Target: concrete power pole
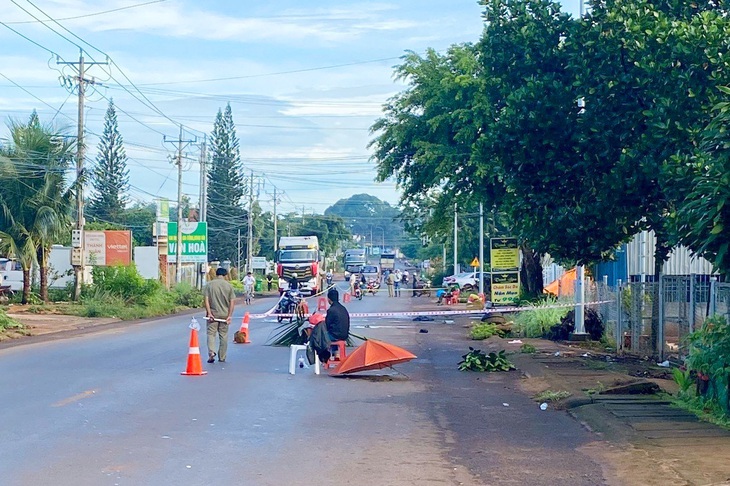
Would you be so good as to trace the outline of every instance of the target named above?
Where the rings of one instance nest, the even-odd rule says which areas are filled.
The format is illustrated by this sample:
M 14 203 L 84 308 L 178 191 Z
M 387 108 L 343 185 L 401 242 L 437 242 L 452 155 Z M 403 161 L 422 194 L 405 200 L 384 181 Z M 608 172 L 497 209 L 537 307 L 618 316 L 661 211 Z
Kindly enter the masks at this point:
M 277 232 L 278 228 L 277 211 L 277 190 L 276 186 L 274 186 L 273 209 L 273 213 L 274 219 L 273 223 L 274 235 L 274 240 L 273 245 L 275 256 L 278 249 L 278 239 Z
M 176 284 L 181 283 L 182 271 L 182 213 L 182 152 L 185 147 L 196 141 L 195 139 L 189 140 L 183 140 L 183 128 L 181 124 L 179 127 L 179 135 L 177 140 L 168 140 L 166 136 L 163 141 L 177 144 L 176 164 L 178 169 L 177 206 L 177 231 L 175 243 L 175 249 L 176 261 L 175 266 Z
M 72 256 L 72 262 L 74 270 L 74 300 L 79 300 L 84 277 L 83 272 L 85 264 L 84 245 L 84 239 L 83 235 L 85 222 L 84 213 L 84 193 L 83 189 L 85 149 L 84 132 L 84 115 L 86 84 L 96 84 L 93 78 L 86 79 L 86 68 L 93 65 L 108 64 L 108 62 L 85 62 L 83 49 L 80 49 L 79 62 L 67 62 L 57 61 L 57 64 L 68 65 L 76 69 L 78 75 L 75 79 L 78 89 L 78 112 L 76 178 L 76 201 L 77 209 L 76 232 L 78 247 L 74 248 Z
M 206 134 L 201 145 L 200 162 L 200 201 L 199 206 L 200 210 L 199 221 L 203 222 L 207 221 L 207 148 L 207 136 Z
M 252 270 L 251 266 L 253 254 L 252 255 L 253 233 L 253 200 L 254 202 L 253 193 L 253 171 L 250 171 L 249 198 L 248 229 L 247 257 L 246 266 L 247 272 Z
M 457 264 L 458 266 L 458 230 L 457 232 L 458 224 L 458 218 L 457 205 L 455 202 L 454 207 L 454 244 L 453 253 L 454 275 L 458 274 Z

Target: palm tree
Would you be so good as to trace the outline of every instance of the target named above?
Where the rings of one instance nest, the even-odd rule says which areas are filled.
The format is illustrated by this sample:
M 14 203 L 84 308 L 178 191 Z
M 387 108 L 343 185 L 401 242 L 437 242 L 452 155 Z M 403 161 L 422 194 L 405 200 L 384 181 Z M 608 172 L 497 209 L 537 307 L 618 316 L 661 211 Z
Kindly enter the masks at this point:
M 57 130 L 40 124 L 32 117 L 27 125 L 11 122 L 10 126 L 12 145 L 5 149 L 4 170 L 0 171 L 0 187 L 6 196 L 0 199 L 0 235 L 8 250 L 20 261 L 24 274 L 23 303 L 27 302 L 30 295 L 30 272 L 34 261 L 38 263 L 40 271 L 40 294 L 45 302 L 48 298 L 48 258 L 52 244 L 56 242 L 63 233 L 70 230 L 73 194 L 64 181 L 64 174 L 71 162 L 73 145 L 57 135 Z

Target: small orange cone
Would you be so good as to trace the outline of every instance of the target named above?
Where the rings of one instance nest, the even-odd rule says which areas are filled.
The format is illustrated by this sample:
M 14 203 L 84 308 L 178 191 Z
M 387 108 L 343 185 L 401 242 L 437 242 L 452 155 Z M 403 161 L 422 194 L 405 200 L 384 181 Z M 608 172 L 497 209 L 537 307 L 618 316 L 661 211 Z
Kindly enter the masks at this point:
M 249 339 L 249 328 L 250 316 L 249 312 L 246 312 L 242 320 L 242 323 L 240 329 L 234 337 L 234 342 L 242 344 L 248 344 L 252 342 Z
M 204 375 L 208 373 L 202 369 L 202 363 L 198 339 L 198 332 L 194 327 L 191 331 L 191 334 L 189 346 L 189 351 L 186 371 L 180 373 L 183 375 Z
M 344 294 L 343 301 L 345 303 L 347 303 L 351 301 L 351 296 L 349 292 L 348 292 Z

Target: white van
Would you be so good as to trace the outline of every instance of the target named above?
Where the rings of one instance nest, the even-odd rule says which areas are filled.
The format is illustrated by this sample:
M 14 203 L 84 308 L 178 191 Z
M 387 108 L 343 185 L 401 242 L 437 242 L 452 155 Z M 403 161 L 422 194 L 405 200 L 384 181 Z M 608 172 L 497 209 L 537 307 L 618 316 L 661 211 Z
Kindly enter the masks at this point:
M 0 286 L 10 286 L 11 290 L 15 292 L 23 291 L 23 275 L 22 268 L 19 262 L 5 258 L 0 258 Z

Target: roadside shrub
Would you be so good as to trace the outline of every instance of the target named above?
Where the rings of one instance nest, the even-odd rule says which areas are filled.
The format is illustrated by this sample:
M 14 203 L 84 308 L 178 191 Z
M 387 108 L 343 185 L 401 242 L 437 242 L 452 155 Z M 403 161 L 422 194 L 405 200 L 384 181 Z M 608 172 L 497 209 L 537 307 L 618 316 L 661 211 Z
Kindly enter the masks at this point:
M 199 308 L 203 306 L 204 300 L 202 292 L 195 287 L 187 283 L 180 283 L 174 287 L 173 292 L 176 304 L 182 306 L 194 308 Z
M 238 295 L 242 295 L 244 291 L 244 286 L 241 280 L 235 280 L 231 279 L 229 283 L 233 286 L 235 294 Z
M 498 353 L 490 352 L 488 355 L 480 350 L 469 347 L 469 352 L 462 356 L 462 360 L 458 364 L 459 371 L 473 371 L 488 372 L 509 371 L 515 369 L 515 366 L 507 359 L 505 350 L 502 350 Z
M 728 362 L 728 356 L 730 356 L 730 327 L 724 316 L 715 315 L 706 319 L 701 328 L 693 332 L 688 336 L 689 348 L 689 356 L 686 360 L 686 366 L 689 373 L 696 381 L 696 395 L 703 404 L 715 403 L 723 410 L 726 415 L 730 412 L 730 366 Z
M 496 324 L 484 323 L 478 323 L 473 326 L 470 331 L 470 338 L 474 340 L 482 340 L 487 339 L 494 335 L 498 335 L 498 330 Z
M 92 272 L 94 287 L 118 296 L 130 303 L 143 303 L 152 295 L 162 289 L 161 284 L 155 280 L 145 280 L 138 272 L 134 264 L 129 266 L 95 267 Z
M 553 298 L 547 298 L 545 301 L 538 304 L 536 309 L 521 312 L 516 315 L 513 330 L 528 337 L 542 337 L 546 335 L 552 326 L 558 324 L 561 320 L 569 311 L 569 307 L 548 308 L 548 306 L 563 303 Z

